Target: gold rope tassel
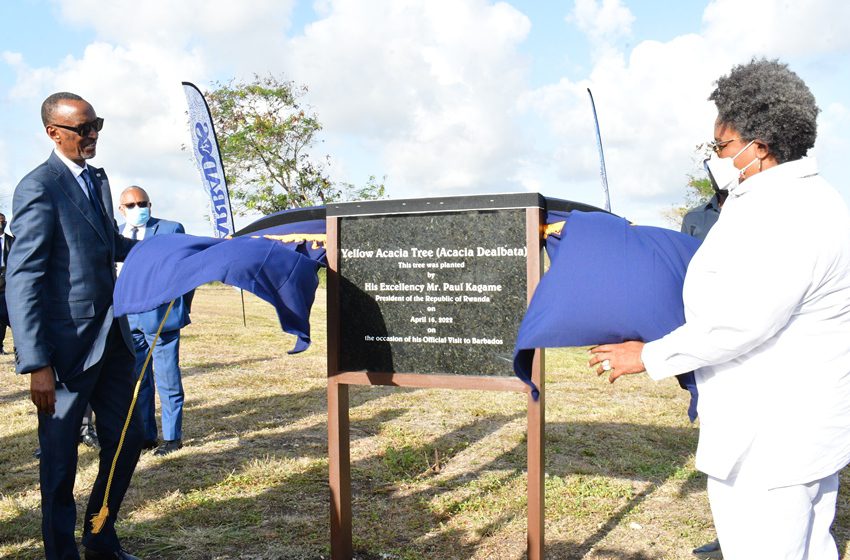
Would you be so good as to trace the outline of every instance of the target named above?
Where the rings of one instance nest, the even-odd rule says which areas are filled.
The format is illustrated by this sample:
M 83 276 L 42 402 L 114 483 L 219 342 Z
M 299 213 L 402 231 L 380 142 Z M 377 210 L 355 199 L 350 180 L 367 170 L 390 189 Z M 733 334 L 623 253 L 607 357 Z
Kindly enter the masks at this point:
M 109 512 L 108 505 L 108 499 L 114 474 L 116 467 L 118 458 L 123 445 L 136 403 L 141 384 L 159 337 L 172 308 L 176 300 L 172 300 L 169 305 L 156 333 L 152 344 L 148 352 L 140 375 L 135 385 L 133 396 L 129 409 L 113 459 L 109 474 L 102 507 L 98 514 L 94 515 L 91 520 L 93 534 L 99 534 L 108 519 Z
M 551 235 L 557 235 L 561 234 L 566 222 L 564 221 L 560 221 L 549 224 L 545 224 L 541 226 L 542 231 L 543 235 L 543 239 L 547 239 Z

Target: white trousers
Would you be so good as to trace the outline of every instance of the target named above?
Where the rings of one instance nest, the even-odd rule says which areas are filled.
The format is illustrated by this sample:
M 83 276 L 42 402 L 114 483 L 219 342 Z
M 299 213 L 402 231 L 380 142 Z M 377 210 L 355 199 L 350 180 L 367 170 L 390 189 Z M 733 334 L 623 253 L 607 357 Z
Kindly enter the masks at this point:
M 839 480 L 838 473 L 809 483 L 768 490 L 759 480 L 755 466 L 745 458 L 726 480 L 708 477 L 708 493 L 715 525 L 725 560 L 838 560 L 838 551 L 830 530 L 834 518 Z

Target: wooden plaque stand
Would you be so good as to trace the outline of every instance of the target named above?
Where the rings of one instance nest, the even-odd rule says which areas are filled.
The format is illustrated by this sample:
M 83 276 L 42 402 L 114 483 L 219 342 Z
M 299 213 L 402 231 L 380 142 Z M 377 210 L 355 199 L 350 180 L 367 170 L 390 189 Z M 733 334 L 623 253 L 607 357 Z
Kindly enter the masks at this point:
M 539 400 L 533 401 L 529 387 L 515 377 L 488 377 L 448 374 L 444 375 L 340 370 L 340 311 L 339 234 L 340 218 L 329 216 L 327 220 L 327 248 L 328 271 L 327 279 L 328 365 L 328 427 L 331 545 L 332 560 L 352 560 L 352 545 L 351 477 L 350 466 L 349 385 L 384 385 L 404 387 L 528 392 L 527 425 L 527 462 L 528 526 L 527 547 L 529 560 L 541 560 L 544 556 L 544 436 L 545 417 L 544 354 L 539 348 L 534 354 L 532 380 L 539 389 Z M 527 302 L 530 300 L 543 272 L 541 226 L 544 222 L 544 211 L 539 208 L 526 208 L 527 282 Z

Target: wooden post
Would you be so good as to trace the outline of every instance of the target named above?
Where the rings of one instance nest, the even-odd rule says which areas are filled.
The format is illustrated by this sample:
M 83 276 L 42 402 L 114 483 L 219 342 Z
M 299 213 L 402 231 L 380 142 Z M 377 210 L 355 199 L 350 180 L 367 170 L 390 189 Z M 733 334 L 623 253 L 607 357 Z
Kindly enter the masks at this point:
M 529 392 L 527 418 L 527 499 L 528 517 L 527 556 L 528 560 L 540 560 L 544 559 L 545 509 L 545 442 L 544 438 L 545 416 L 544 356 L 542 348 L 535 351 L 532 367 L 532 380 L 539 391 L 539 397 L 536 402 Z M 535 208 L 526 209 L 528 255 L 527 259 L 528 297 L 529 302 L 542 275 L 543 259 L 542 261 L 541 224 L 545 223 L 543 211 Z
M 351 560 L 353 552 L 352 546 L 350 458 L 350 447 L 348 385 L 336 382 L 331 378 L 328 384 L 328 398 L 329 430 L 328 434 L 329 450 L 329 482 L 331 497 L 331 540 L 332 560 Z
M 327 314 L 328 336 L 327 361 L 328 367 L 328 443 L 331 535 L 331 560 L 351 560 L 353 552 L 352 543 L 350 462 L 349 396 L 348 385 L 339 382 L 335 376 L 339 371 L 339 352 L 340 348 L 339 317 L 340 311 L 338 261 L 338 218 L 327 218 L 327 230 L 326 253 L 328 262 L 327 277 Z
M 328 266 L 327 280 L 328 368 L 328 427 L 331 536 L 331 560 L 351 560 L 353 555 L 352 536 L 349 405 L 349 384 L 398 386 L 403 387 L 429 387 L 528 392 L 527 386 L 518 378 L 363 371 L 340 371 L 341 336 L 340 329 L 340 309 L 341 280 L 339 272 L 339 239 L 340 217 L 327 217 L 327 238 L 326 247 Z M 536 350 L 532 365 L 532 380 L 539 389 L 539 399 L 535 402 L 529 393 L 527 417 L 528 523 L 527 554 L 528 560 L 542 560 L 544 556 L 544 485 L 545 454 L 544 445 L 545 411 L 544 356 L 543 350 Z M 541 208 L 526 208 L 527 284 L 527 299 L 529 303 L 543 271 L 541 226 L 544 222 L 545 213 Z

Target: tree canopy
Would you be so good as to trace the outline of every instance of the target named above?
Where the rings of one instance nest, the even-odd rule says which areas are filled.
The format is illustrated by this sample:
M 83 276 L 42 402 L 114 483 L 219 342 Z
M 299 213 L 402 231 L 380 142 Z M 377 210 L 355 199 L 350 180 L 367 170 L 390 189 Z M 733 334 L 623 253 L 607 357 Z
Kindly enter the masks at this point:
M 243 83 L 232 80 L 226 83 L 215 83 L 207 97 L 218 138 L 231 196 L 238 213 L 244 214 L 250 211 L 268 214 L 290 208 L 326 204 L 332 201 L 383 198 L 385 186 L 372 175 L 360 188 L 351 183 L 330 181 L 327 170 L 331 156 L 315 154 L 322 126 L 316 113 L 302 102 L 308 87 L 271 76 L 255 76 L 252 82 Z

